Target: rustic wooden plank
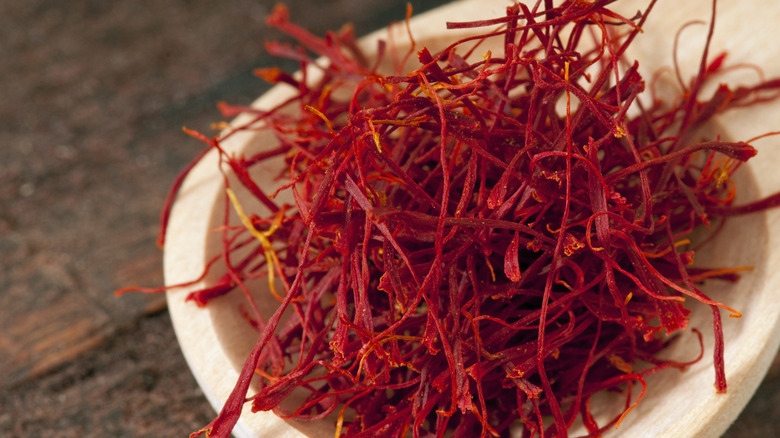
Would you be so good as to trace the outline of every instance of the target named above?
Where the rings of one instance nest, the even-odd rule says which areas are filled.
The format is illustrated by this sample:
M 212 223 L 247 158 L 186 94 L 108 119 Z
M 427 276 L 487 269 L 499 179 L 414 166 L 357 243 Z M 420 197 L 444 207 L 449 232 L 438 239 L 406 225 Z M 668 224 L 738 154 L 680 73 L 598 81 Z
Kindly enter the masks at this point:
M 116 437 L 120 436 L 135 437 L 183 437 L 209 422 L 213 413 L 191 375 L 180 353 L 166 311 L 142 318 L 118 331 L 107 341 L 82 353 L 78 361 L 65 361 L 56 371 L 15 385 L 8 390 L 0 391 L 0 428 L 3 437 Z

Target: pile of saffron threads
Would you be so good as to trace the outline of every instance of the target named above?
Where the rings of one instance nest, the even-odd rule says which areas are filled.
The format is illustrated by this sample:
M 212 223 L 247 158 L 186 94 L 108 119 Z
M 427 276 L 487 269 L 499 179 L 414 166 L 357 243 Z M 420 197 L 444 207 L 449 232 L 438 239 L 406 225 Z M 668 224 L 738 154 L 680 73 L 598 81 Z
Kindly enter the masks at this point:
M 192 436 L 227 437 L 246 402 L 256 411 L 273 410 L 278 416 L 307 419 L 334 418 L 337 437 L 508 436 L 511 428 L 525 437 L 563 437 L 576 420 L 594 437 L 617 424 L 645 393 L 645 377 L 662 369 L 691 364 L 658 359 L 657 355 L 689 321 L 687 304 L 712 310 L 716 390 L 726 391 L 721 309 L 737 317 L 739 312 L 709 298 L 699 287 L 706 277 L 736 281 L 738 268 L 694 268 L 691 233 L 702 225 L 778 204 L 778 196 L 735 207 L 732 173 L 757 152 L 750 144 L 705 137 L 712 118 L 732 108 L 771 99 L 777 80 L 733 90 L 723 84 L 706 97 L 701 88 L 724 70 L 724 54 L 709 62 L 706 48 L 696 77 L 679 83 L 680 95 L 670 100 L 638 101 L 646 86 L 636 62 L 623 56 L 653 5 L 629 19 L 606 8 L 612 1 L 591 2 L 515 4 L 502 16 L 483 21 L 448 23 L 449 28 L 471 28 L 475 33 L 436 53 L 420 47 L 404 54 L 391 44 L 380 44 L 378 58 L 418 60 L 409 72 L 385 74 L 376 70 L 379 60 L 366 60 L 349 29 L 319 38 L 288 21 L 288 10 L 277 6 L 267 22 L 297 39 L 301 47 L 269 42 L 269 53 L 296 60 L 302 69 L 321 68 L 324 77 L 314 83 L 275 68 L 257 71 L 262 78 L 296 90 L 296 97 L 266 111 L 222 104 L 223 115 L 254 114 L 254 121 L 211 138 L 188 130 L 218 154 L 240 183 L 272 212 L 262 217 L 244 210 L 229 188 L 226 202 L 238 211 L 243 223 L 222 226 L 224 253 L 250 249 L 247 256 L 214 258 L 229 272 L 217 283 L 188 297 L 200 306 L 241 286 L 244 280 L 268 277 L 279 308 L 269 319 L 245 307 L 244 316 L 259 334 L 230 399 L 214 421 Z M 221 142 L 238 130 L 268 129 L 279 141 L 254 156 L 236 156 L 223 151 Z M 590 413 L 592 396 L 610 390 L 625 398 L 624 409 L 600 424 Z M 254 166 L 280 156 L 287 160 L 274 187 L 260 187 L 252 178 Z M 279 405 L 293 390 L 305 394 L 299 407 L 284 409 Z M 282 191 L 291 191 L 294 205 L 279 205 L 274 197 Z M 491 37 L 503 50 L 488 53 L 483 43 Z M 315 68 L 315 55 L 329 61 Z M 246 396 L 254 377 L 256 395 Z M 170 192 L 172 200 L 186 170 Z

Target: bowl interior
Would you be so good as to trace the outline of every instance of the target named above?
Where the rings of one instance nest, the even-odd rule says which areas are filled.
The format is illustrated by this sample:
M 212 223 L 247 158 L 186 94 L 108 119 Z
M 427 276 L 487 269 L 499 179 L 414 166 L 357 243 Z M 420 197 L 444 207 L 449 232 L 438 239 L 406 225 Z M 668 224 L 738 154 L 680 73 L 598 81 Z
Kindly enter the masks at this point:
M 670 345 L 663 355 L 682 362 L 698 356 L 700 349 L 698 338 L 689 328 L 697 328 L 704 337 L 704 359 L 682 372 L 671 369 L 650 377 L 646 397 L 611 435 L 639 437 L 674 436 L 710 436 L 722 433 L 748 400 L 766 370 L 778 343 L 771 334 L 778 326 L 778 312 L 773 304 L 780 300 L 780 280 L 771 268 L 780 261 L 777 231 L 778 215 L 776 211 L 731 218 L 717 236 L 697 252 L 696 266 L 752 266 L 737 283 L 709 280 L 701 287 L 710 297 L 736 308 L 743 313 L 742 319 L 733 319 L 723 313 L 726 353 L 725 357 L 729 392 L 722 396 L 714 391 L 712 315 L 710 307 L 697 303 L 690 307 L 694 311 L 687 331 Z M 219 347 L 217 354 L 222 354 L 233 371 L 238 372 L 257 341 L 258 334 L 244 319 L 238 310 L 247 300 L 241 293 L 234 292 L 211 302 L 204 312 L 208 317 L 196 323 L 209 325 Z M 224 183 L 215 168 L 195 170 L 210 176 L 212 189 L 206 199 L 188 195 L 183 189 L 175 208 L 180 212 L 209 212 L 202 237 L 202 247 L 196 245 L 201 264 L 222 250 L 221 231 L 226 203 L 223 192 Z M 434 50 L 452 39 L 451 35 L 442 36 L 443 22 L 452 17 L 493 16 L 499 15 L 504 3 L 489 2 L 493 10 L 486 10 L 483 2 L 469 1 L 452 4 L 448 10 L 419 17 L 412 23 L 418 46 L 427 45 Z M 771 168 L 771 162 L 780 160 L 780 150 L 764 147 L 756 161 L 737 172 L 738 203 L 757 198 L 780 186 L 780 177 Z M 746 139 L 772 129 L 772 117 L 780 108 L 777 104 L 763 107 L 761 118 L 749 110 L 738 112 L 722 122 L 724 138 Z M 658 47 L 672 46 L 666 38 L 664 44 L 646 39 L 637 46 L 635 56 L 649 65 L 669 65 L 670 52 Z M 239 153 L 266 148 L 275 141 L 268 133 L 243 133 L 231 143 L 231 151 Z M 279 304 L 270 293 L 266 279 L 247 283 L 262 313 L 267 319 Z M 308 436 L 333 436 L 333 420 L 326 420 L 315 425 L 292 421 L 286 422 L 294 429 Z M 265 190 L 283 184 L 273 178 L 284 165 L 281 160 L 256 171 L 256 176 Z M 690 17 L 687 10 L 671 15 L 663 15 L 668 8 L 653 13 L 668 20 L 667 24 L 648 23 L 645 34 L 658 35 L 653 26 L 667 26 L 674 29 Z M 246 211 L 265 212 L 265 208 L 229 177 L 228 181 Z M 607 394 L 600 398 L 594 414 L 613 412 L 626 401 L 621 397 Z M 235 383 L 212 378 L 198 370 L 198 360 L 188 355 L 189 362 L 202 386 L 218 385 L 229 386 Z M 172 304 L 171 311 L 184 350 L 193 321 L 176 320 L 177 307 Z M 259 101 L 261 107 L 285 96 L 285 91 L 274 90 Z M 245 419 L 259 436 L 264 435 L 262 423 L 249 419 L 254 414 L 248 414 Z M 224 272 L 216 266 L 203 281 L 207 284 L 216 281 Z M 363 42 L 370 50 L 383 34 L 376 34 Z M 696 1 L 698 14 L 706 13 L 708 2 Z M 171 259 L 176 259 L 177 243 L 169 239 Z M 229 223 L 239 225 L 239 221 L 231 207 Z M 692 48 L 692 59 L 699 60 L 700 48 Z M 673 1 L 659 1 L 659 7 L 670 6 Z M 394 39 L 401 47 L 405 38 L 398 36 Z M 297 403 L 293 396 L 288 403 L 291 407 Z M 184 260 L 193 254 L 180 254 Z M 664 52 L 663 62 L 657 59 Z M 170 253 L 166 246 L 166 261 Z

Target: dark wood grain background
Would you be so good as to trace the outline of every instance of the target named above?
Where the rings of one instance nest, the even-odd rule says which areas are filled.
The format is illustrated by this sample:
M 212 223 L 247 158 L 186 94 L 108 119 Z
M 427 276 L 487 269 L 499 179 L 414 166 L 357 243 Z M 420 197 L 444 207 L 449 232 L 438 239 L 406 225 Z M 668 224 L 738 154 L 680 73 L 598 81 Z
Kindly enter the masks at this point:
M 250 70 L 275 63 L 264 54 L 263 40 L 280 37 L 263 24 L 272 2 L 257 0 L 119 0 L 26 1 L 0 0 L 0 437 L 183 437 L 208 422 L 214 416 L 189 372 L 177 345 L 162 296 L 127 295 L 117 300 L 111 291 L 130 284 L 152 286 L 162 284 L 161 253 L 155 246 L 158 214 L 167 190 L 177 172 L 200 150 L 200 144 L 181 133 L 182 125 L 208 132 L 210 123 L 221 120 L 214 104 L 219 100 L 247 104 L 267 88 Z M 293 19 L 317 33 L 352 21 L 360 35 L 405 16 L 404 0 L 287 0 Z M 773 436 L 780 428 L 780 367 L 777 360 L 756 396 L 726 436 L 732 438 Z M 412 2 L 418 11 L 447 2 L 433 0 Z

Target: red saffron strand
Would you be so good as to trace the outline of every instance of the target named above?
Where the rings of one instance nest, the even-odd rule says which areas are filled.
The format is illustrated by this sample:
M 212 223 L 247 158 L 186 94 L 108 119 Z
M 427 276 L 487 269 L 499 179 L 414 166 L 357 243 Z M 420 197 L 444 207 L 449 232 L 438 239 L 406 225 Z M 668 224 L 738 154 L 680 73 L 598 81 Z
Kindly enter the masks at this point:
M 228 437 L 245 403 L 290 418 L 319 419 L 334 415 L 337 434 L 350 437 L 507 436 L 513 429 L 525 437 L 565 437 L 578 417 L 591 437 L 619 424 L 643 398 L 646 376 L 670 367 L 682 368 L 693 362 L 660 359 L 657 355 L 687 323 L 692 308 L 709 306 L 713 314 L 715 386 L 726 391 L 721 310 L 738 311 L 705 295 L 700 284 L 707 277 L 736 281 L 740 267 L 692 268 L 691 233 L 709 222 L 780 205 L 780 195 L 734 206 L 733 171 L 757 152 L 748 142 L 721 140 L 717 134 L 694 140 L 691 132 L 730 109 L 762 102 L 780 85 L 775 78 L 733 90 L 723 85 L 710 97 L 702 96 L 703 86 L 729 68 L 724 55 L 707 60 L 715 19 L 714 7 L 698 74 L 687 83 L 680 79 L 681 97 L 645 107 L 637 99 L 646 86 L 635 61 L 624 57 L 655 2 L 633 18 L 624 17 L 607 8 L 613 0 L 554 3 L 540 0 L 532 8 L 520 3 L 508 7 L 504 17 L 447 24 L 449 28 L 474 30 L 473 36 L 452 42 L 441 53 L 419 48 L 416 68 L 405 72 L 393 40 L 382 44 L 378 54 L 395 60 L 388 74 L 369 67 L 382 64 L 363 55 L 350 29 L 320 38 L 291 23 L 287 9 L 278 6 L 267 20 L 326 61 L 316 63 L 301 49 L 270 43 L 269 50 L 324 73 L 318 82 L 270 68 L 256 71 L 262 79 L 295 89 L 296 96 L 267 111 L 246 109 L 253 121 L 212 139 L 188 130 L 208 147 L 175 181 L 161 218 L 163 236 L 171 203 L 186 174 L 208 152 L 218 153 L 225 173 L 271 212 L 264 216 L 239 211 L 241 224 L 223 222 L 222 256 L 209 263 L 206 270 L 225 269 L 220 281 L 190 295 L 200 306 L 237 288 L 247 296 L 241 313 L 260 334 L 220 415 L 193 436 Z M 219 143 L 236 131 L 269 129 L 279 142 L 247 157 L 232 157 Z M 245 282 L 267 275 L 280 301 L 273 315 L 261 315 Z M 604 419 L 591 415 L 593 395 L 608 390 L 626 398 L 623 409 Z M 284 156 L 280 188 L 261 187 L 255 180 L 259 166 Z M 279 405 L 294 392 L 302 394 L 293 410 Z M 281 205 L 276 195 L 288 191 L 295 205 Z M 503 49 L 477 57 L 479 48 L 496 44 Z M 221 103 L 222 110 L 232 115 L 245 109 Z M 258 382 L 255 396 L 247 397 L 253 378 Z M 243 258 L 230 260 L 239 249 Z

